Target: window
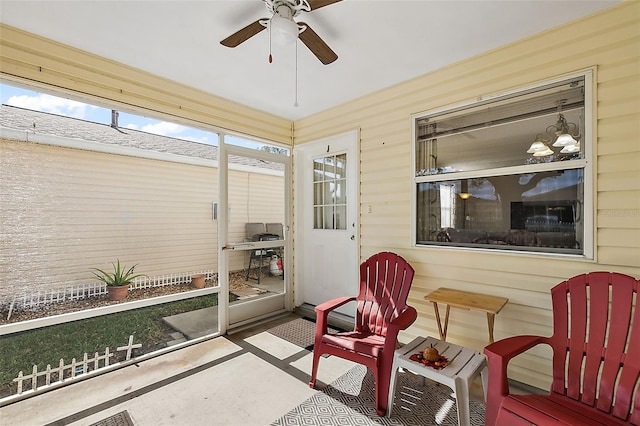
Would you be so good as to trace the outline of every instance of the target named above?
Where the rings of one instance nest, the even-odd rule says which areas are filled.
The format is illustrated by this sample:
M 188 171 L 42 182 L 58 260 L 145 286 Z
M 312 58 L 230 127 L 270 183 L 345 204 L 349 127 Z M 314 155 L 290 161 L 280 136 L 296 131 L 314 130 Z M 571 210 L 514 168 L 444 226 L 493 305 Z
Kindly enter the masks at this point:
M 346 230 L 346 214 L 347 208 L 346 201 L 346 154 L 334 155 L 314 159 L 313 181 L 314 189 L 314 229 Z
M 592 256 L 590 232 L 585 232 L 592 221 L 591 209 L 585 205 L 586 182 L 590 182 L 589 162 L 591 135 L 589 127 L 591 110 L 591 72 L 574 77 L 479 101 L 472 104 L 413 116 L 414 160 L 415 244 L 482 248 Z

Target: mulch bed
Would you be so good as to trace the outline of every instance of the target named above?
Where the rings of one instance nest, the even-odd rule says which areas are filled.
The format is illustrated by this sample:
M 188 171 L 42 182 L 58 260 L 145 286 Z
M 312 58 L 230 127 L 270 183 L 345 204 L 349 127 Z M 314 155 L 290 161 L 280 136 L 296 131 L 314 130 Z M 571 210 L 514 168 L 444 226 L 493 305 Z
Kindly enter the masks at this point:
M 100 296 L 92 297 L 80 300 L 44 304 L 35 307 L 13 309 L 10 318 L 7 320 L 9 313 L 8 306 L 4 306 L 0 307 L 0 325 L 14 323 L 72 312 L 76 312 L 84 310 L 144 299 L 185 292 L 195 290 L 190 284 L 180 284 L 144 289 L 139 289 L 133 290 L 128 293 L 127 298 L 122 301 L 110 301 L 107 294 Z M 245 278 L 243 270 L 231 274 L 230 279 L 230 291 L 250 289 L 252 287 L 245 283 Z M 211 287 L 212 283 L 208 280 L 204 287 Z

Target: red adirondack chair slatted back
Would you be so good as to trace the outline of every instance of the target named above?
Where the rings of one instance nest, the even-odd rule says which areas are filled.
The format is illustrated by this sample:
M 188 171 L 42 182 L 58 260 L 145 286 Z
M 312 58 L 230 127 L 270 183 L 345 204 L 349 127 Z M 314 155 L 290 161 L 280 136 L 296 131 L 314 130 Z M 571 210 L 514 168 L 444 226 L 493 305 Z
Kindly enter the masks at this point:
M 357 298 L 358 302 L 355 330 L 361 332 L 367 332 L 386 337 L 387 325 L 393 318 L 398 317 L 398 312 L 405 308 L 408 295 L 414 272 L 413 268 L 403 259 L 394 253 L 384 252 L 372 256 L 360 265 L 360 292 Z
M 594 272 L 577 276 L 557 285 L 551 290 L 554 316 L 554 333 L 551 341 L 554 348 L 552 391 L 566 396 L 624 420 L 628 419 L 633 403 L 632 398 L 640 376 L 640 309 L 635 309 L 638 291 L 638 280 L 620 273 Z M 636 409 L 634 416 L 640 416 L 637 411 L 640 406 L 640 391 L 635 400 Z

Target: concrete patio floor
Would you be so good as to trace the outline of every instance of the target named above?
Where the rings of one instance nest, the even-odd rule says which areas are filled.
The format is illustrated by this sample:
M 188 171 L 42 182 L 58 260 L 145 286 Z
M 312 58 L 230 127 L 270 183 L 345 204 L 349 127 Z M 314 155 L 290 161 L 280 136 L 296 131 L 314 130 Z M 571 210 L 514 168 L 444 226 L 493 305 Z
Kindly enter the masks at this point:
M 318 391 L 308 387 L 313 353 L 266 331 L 276 326 L 301 317 L 295 314 L 290 314 L 232 334 L 211 339 L 95 377 L 33 397 L 0 408 L 0 425 L 90 425 L 126 410 L 134 425 L 208 425 L 239 426 L 268 425 L 298 406 Z M 322 358 L 318 374 L 318 388 L 335 381 L 353 367 L 354 363 L 335 357 Z M 477 384 L 471 388 L 471 398 L 482 399 L 482 388 Z
M 196 344 L 99 376 L 83 381 L 0 408 L 0 425 L 90 425 L 126 409 L 135 425 L 268 425 L 297 406 L 316 392 L 308 386 L 312 355 L 300 347 L 266 332 L 269 328 L 299 317 L 293 314 L 232 335 L 220 337 Z M 325 383 L 330 383 L 348 371 L 355 364 L 335 357 L 322 360 L 318 379 Z

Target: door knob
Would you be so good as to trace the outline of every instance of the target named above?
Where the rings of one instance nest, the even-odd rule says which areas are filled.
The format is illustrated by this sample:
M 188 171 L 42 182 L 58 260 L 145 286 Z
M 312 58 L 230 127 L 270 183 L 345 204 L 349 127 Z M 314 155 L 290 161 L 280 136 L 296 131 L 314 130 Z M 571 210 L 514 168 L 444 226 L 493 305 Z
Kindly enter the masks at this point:
M 352 240 L 355 240 L 355 235 L 353 235 L 349 238 Z

